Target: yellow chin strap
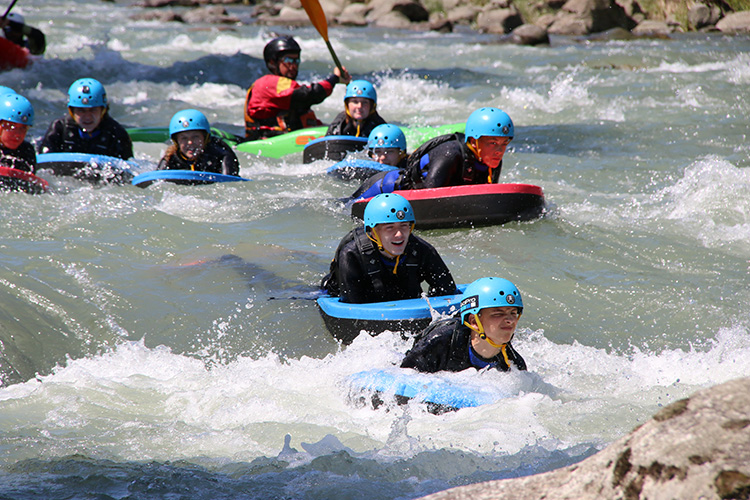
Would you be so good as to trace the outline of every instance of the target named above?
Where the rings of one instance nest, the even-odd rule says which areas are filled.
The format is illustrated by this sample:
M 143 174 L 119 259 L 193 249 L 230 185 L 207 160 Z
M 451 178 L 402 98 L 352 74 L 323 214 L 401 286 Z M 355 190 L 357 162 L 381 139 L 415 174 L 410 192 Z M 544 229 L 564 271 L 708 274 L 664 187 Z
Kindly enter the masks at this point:
M 372 231 L 366 231 L 368 238 L 376 244 L 380 252 L 384 252 L 392 258 L 396 258 L 396 262 L 393 269 L 392 274 L 397 274 L 397 270 L 400 259 L 400 255 L 395 255 L 385 249 L 379 236 L 373 226 Z M 410 235 L 414 228 L 415 223 L 412 223 L 410 227 Z
M 470 324 L 466 320 L 463 324 L 480 335 L 480 338 L 485 341 L 493 347 L 500 350 L 507 365 L 507 366 L 511 367 L 511 363 L 508 357 L 506 350 L 507 344 L 498 344 L 491 340 L 484 332 L 484 328 L 477 313 L 474 315 L 477 325 L 476 327 Z
M 475 144 L 478 146 L 471 145 L 467 140 L 466 146 L 472 151 L 479 161 L 483 163 L 481 157 L 481 151 L 478 145 L 478 141 L 475 140 Z M 492 177 L 493 167 L 488 167 L 488 172 L 487 183 L 492 183 Z
M 357 128 L 356 137 L 360 137 L 361 127 L 362 121 L 356 120 L 355 120 L 357 124 Z M 372 102 L 371 108 L 368 117 L 375 113 L 376 103 Z M 348 103 L 345 102 L 345 109 L 346 115 L 350 118 L 354 119 L 351 115 L 348 108 Z
M 177 149 L 177 154 L 184 160 L 190 163 L 191 171 L 195 171 L 195 167 L 197 160 L 201 155 L 198 155 L 194 161 L 192 161 L 182 152 L 176 139 L 172 138 L 173 143 Z M 210 133 L 204 133 L 204 150 L 206 146 L 210 137 Z

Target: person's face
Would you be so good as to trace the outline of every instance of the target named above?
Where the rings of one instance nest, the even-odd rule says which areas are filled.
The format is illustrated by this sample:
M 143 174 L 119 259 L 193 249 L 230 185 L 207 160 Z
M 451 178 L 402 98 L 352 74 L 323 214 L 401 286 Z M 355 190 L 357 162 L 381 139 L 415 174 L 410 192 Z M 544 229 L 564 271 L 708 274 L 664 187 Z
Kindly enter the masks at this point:
M 503 307 L 494 307 L 482 309 L 479 313 L 479 318 L 486 334 L 488 338 L 497 344 L 509 343 L 516 329 L 519 319 L 518 309 L 515 307 L 505 306 Z
M 507 147 L 511 139 L 507 137 L 489 136 L 483 136 L 475 140 L 475 146 L 479 156 L 479 160 L 484 164 L 492 168 L 496 168 L 502 160 Z
M 372 229 L 377 233 L 382 245 L 385 250 L 392 255 L 399 256 L 404 253 L 407 241 L 410 235 L 412 223 L 404 221 L 394 223 L 378 224 Z
M 101 106 L 96 107 L 87 108 L 75 107 L 70 107 L 71 113 L 76 123 L 84 132 L 89 133 L 93 132 L 100 124 L 104 115 L 105 108 Z
M 175 139 L 179 149 L 186 158 L 190 159 L 194 159 L 200 155 L 204 149 L 206 136 L 204 131 L 198 130 L 188 130 L 175 134 Z
M 397 166 L 401 160 L 402 156 L 402 151 L 398 148 L 373 148 L 370 152 L 371 158 L 379 163 L 392 166 Z
M 28 130 L 28 125 L 15 123 L 10 121 L 2 120 L 0 123 L 0 145 L 15 150 L 23 143 Z
M 300 61 L 300 54 L 290 52 L 288 53 L 284 53 L 277 61 L 279 71 L 279 75 L 288 78 L 292 80 L 296 80 L 298 74 Z
M 369 116 L 371 111 L 372 103 L 371 99 L 360 97 L 351 97 L 346 100 L 346 107 L 351 117 L 356 120 L 363 120 Z

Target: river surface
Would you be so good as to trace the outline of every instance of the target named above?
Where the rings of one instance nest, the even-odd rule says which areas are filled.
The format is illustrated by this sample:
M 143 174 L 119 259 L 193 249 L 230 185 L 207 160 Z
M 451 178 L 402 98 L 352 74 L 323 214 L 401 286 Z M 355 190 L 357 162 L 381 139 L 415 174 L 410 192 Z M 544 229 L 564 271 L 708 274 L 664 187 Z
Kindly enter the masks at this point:
M 503 181 L 536 184 L 544 189 L 549 210 L 541 220 L 487 228 L 420 231 L 438 249 L 460 284 L 493 274 L 511 279 L 523 293 L 525 309 L 514 344 L 529 366 L 528 373 L 462 373 L 446 378 L 511 394 L 494 404 L 434 416 L 419 405 L 359 406 L 346 381 L 354 372 L 397 364 L 410 344 L 396 333 L 358 337 L 351 346 L 341 347 L 327 332 L 314 303 L 306 294 L 326 271 L 336 245 L 353 224 L 339 200 L 358 186 L 325 176 L 326 161 L 304 165 L 300 154 L 273 160 L 240 153 L 241 174 L 252 182 L 200 186 L 98 186 L 41 173 L 52 185 L 50 194 L 1 193 L 0 214 L 0 497 L 18 499 L 411 499 L 457 485 L 542 472 L 581 461 L 647 420 L 657 410 L 700 389 L 750 374 L 750 125 L 750 38 L 699 34 L 663 39 L 588 43 L 556 37 L 550 47 L 515 47 L 464 29 L 451 34 L 330 27 L 329 36 L 337 53 L 354 77 L 372 79 L 379 92 L 378 110 L 388 121 L 409 126 L 462 122 L 478 106 L 499 106 L 513 117 L 517 133 L 504 160 Z M 51 121 L 65 113 L 67 87 L 79 77 L 97 77 L 107 88 L 113 117 L 128 127 L 166 126 L 173 112 L 190 106 L 205 111 L 212 124 L 240 133 L 245 88 L 265 70 L 259 54 L 273 33 L 293 33 L 303 48 L 300 81 L 324 77 L 333 67 L 326 46 L 314 29 L 244 25 L 231 28 L 129 20 L 137 7 L 93 0 L 20 0 L 16 8 L 47 35 L 48 52 L 29 69 L 0 73 L 0 82 L 28 96 L 37 111 L 30 138 L 39 139 Z M 143 172 L 154 168 L 167 144 L 135 143 L 136 159 Z M 316 110 L 327 123 L 342 109 L 343 85 Z M 248 10 L 234 6 L 228 10 L 250 21 Z

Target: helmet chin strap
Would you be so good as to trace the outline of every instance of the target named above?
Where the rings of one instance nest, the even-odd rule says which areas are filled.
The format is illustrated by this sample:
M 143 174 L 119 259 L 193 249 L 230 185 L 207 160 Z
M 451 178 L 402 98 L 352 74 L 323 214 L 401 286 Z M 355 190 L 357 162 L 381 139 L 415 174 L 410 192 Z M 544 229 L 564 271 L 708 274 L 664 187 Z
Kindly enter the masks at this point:
M 466 143 L 467 147 L 471 150 L 480 162 L 481 162 L 481 152 L 479 146 L 478 148 L 478 143 L 477 139 L 474 139 L 474 143 L 472 144 L 471 142 L 467 141 Z M 474 138 L 469 138 L 472 139 Z
M 356 122 L 357 128 L 356 137 L 360 137 L 361 130 L 361 126 L 364 120 L 356 120 L 351 114 L 348 107 L 348 103 L 345 106 L 345 112 L 347 116 Z M 371 106 L 370 111 L 368 117 L 375 113 L 376 103 L 373 102 Z
M 465 321 L 464 324 L 466 326 L 479 334 L 481 339 L 485 341 L 494 348 L 499 349 L 506 363 L 510 368 L 511 362 L 509 359 L 506 351 L 507 343 L 498 344 L 493 341 L 488 337 L 484 331 L 484 328 L 477 313 L 474 316 L 476 323 L 476 327 Z
M 478 144 L 478 140 L 475 139 L 474 146 L 467 141 L 467 146 L 475 155 L 480 163 L 484 163 L 482 160 L 481 149 Z M 492 183 L 492 174 L 494 167 L 487 166 L 488 168 L 488 174 L 487 183 Z
M 378 250 L 385 253 L 391 257 L 396 259 L 396 263 L 393 269 L 393 275 L 397 274 L 397 269 L 400 259 L 400 255 L 398 256 L 393 254 L 386 249 L 385 249 L 379 236 L 373 227 L 372 231 L 368 231 L 367 234 L 368 238 L 376 244 L 378 248 Z
M 366 231 L 368 238 L 376 244 L 378 248 L 378 250 L 385 253 L 391 257 L 396 259 L 392 274 L 397 274 L 397 270 L 400 259 L 400 255 L 396 255 L 390 252 L 384 247 L 380 238 L 373 226 L 372 231 Z M 411 223 L 410 234 L 413 229 L 415 224 Z

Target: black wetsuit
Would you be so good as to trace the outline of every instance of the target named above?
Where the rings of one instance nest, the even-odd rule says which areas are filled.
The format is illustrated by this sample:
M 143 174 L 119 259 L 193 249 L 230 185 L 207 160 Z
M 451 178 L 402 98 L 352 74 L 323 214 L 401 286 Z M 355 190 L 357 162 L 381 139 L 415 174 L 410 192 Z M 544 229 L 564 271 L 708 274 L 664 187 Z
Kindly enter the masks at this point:
M 17 149 L 11 149 L 0 145 L 0 166 L 8 167 L 32 173 L 35 173 L 36 167 L 36 154 L 32 145 L 28 141 L 23 141 Z
M 472 184 L 497 183 L 501 169 L 502 163 L 490 173 L 489 167 L 480 162 L 466 144 L 464 134 L 457 133 L 433 139 L 435 146 L 429 147 L 430 141 L 413 152 L 408 161 L 408 170 L 409 182 L 401 181 L 402 189 L 419 188 L 431 188 Z
M 473 184 L 498 183 L 502 162 L 490 172 L 489 167 L 480 162 L 466 144 L 464 134 L 457 133 L 436 137 L 425 143 L 409 155 L 406 168 L 397 171 L 378 173 L 366 180 L 351 197 L 355 198 L 363 197 L 367 198 L 382 193 L 387 193 L 400 190 L 420 189 Z
M 356 122 L 344 111 L 337 115 L 327 130 L 326 135 L 341 135 L 361 137 L 367 138 L 375 127 L 387 123 L 376 111 L 362 121 L 358 129 Z
M 230 147 L 222 140 L 210 135 L 208 141 L 204 148 L 203 152 L 194 160 L 189 160 L 178 151 L 176 151 L 168 157 L 163 157 L 157 168 L 159 170 L 189 170 L 202 171 L 227 175 L 239 176 L 239 162 L 237 157 Z
M 347 234 L 339 245 L 334 260 L 331 265 L 331 272 L 323 281 L 322 285 L 330 295 L 341 297 L 341 302 L 366 303 L 418 298 L 422 295 L 421 283 L 425 281 L 429 284 L 428 296 L 438 296 L 458 293 L 451 273 L 433 246 L 415 235 L 410 234 L 404 253 L 399 260 L 396 275 L 392 274 L 396 259 L 389 259 L 382 255 L 365 233 L 362 226 Z
M 120 158 L 126 160 L 133 157 L 133 151 L 132 142 L 126 130 L 115 120 L 106 113 L 95 131 L 90 134 L 83 132 L 71 116 L 58 119 L 51 123 L 44 137 L 38 147 L 38 152 L 42 153 L 65 152 L 103 155 Z
M 474 351 L 470 344 L 471 330 L 460 322 L 458 318 L 452 318 L 430 325 L 407 353 L 401 365 L 402 368 L 412 368 L 422 372 L 433 372 L 444 371 L 459 372 L 471 367 L 479 369 L 489 366 L 504 371 L 510 371 L 509 367 L 501 353 L 490 359 L 483 358 Z M 520 370 L 526 370 L 526 363 L 509 342 L 506 346 L 506 354 L 513 365 Z

